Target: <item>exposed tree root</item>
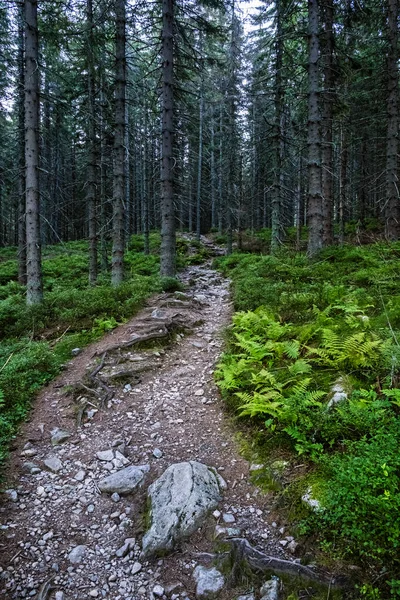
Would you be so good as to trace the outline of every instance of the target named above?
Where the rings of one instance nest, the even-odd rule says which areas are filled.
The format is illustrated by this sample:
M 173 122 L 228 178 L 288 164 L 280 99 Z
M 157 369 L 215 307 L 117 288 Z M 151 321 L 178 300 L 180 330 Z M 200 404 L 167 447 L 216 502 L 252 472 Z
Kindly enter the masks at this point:
M 232 579 L 239 579 L 244 565 L 248 565 L 252 570 L 259 571 L 273 571 L 294 576 L 332 588 L 340 588 L 347 587 L 349 583 L 344 576 L 331 576 L 324 573 L 317 572 L 309 567 L 297 563 L 267 555 L 256 549 L 244 538 L 233 538 L 228 541 L 232 544 L 231 554 L 232 568 Z

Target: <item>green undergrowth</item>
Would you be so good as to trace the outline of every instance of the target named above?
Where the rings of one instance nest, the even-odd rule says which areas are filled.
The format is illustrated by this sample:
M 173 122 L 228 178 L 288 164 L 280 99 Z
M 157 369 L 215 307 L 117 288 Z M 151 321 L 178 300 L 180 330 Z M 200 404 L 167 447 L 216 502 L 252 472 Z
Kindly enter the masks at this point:
M 27 307 L 25 303 L 25 289 L 17 283 L 16 247 L 0 249 L 0 464 L 4 460 L 9 442 L 16 433 L 20 422 L 28 414 L 30 406 L 36 392 L 59 372 L 65 362 L 71 359 L 71 350 L 94 341 L 136 313 L 150 295 L 156 292 L 181 289 L 181 285 L 176 278 L 159 278 L 160 233 L 150 233 L 150 254 L 144 255 L 144 237 L 140 235 L 131 236 L 125 256 L 125 280 L 116 290 L 110 286 L 110 273 L 100 273 L 96 286 L 88 286 L 88 244 L 84 240 L 45 247 L 43 251 L 44 301 L 40 306 Z M 178 267 L 184 267 L 190 254 L 190 244 L 185 240 L 178 240 Z
M 318 539 L 327 556 L 343 563 L 359 563 L 366 577 L 357 589 L 361 597 L 380 598 L 397 597 L 400 593 L 400 565 L 398 559 L 400 540 L 400 345 L 400 279 L 398 275 L 400 244 L 379 243 L 368 247 L 327 248 L 313 262 L 302 254 L 292 255 L 288 252 L 275 257 L 239 253 L 216 261 L 217 266 L 232 279 L 232 291 L 237 312 L 228 333 L 227 348 L 217 370 L 218 384 L 228 403 L 242 419 L 252 419 L 259 450 L 264 456 L 291 453 L 293 465 L 300 458 L 308 467 L 303 481 L 292 473 L 280 494 L 289 501 L 297 532 L 305 541 Z M 300 500 L 305 491 L 318 498 L 321 510 L 312 511 Z

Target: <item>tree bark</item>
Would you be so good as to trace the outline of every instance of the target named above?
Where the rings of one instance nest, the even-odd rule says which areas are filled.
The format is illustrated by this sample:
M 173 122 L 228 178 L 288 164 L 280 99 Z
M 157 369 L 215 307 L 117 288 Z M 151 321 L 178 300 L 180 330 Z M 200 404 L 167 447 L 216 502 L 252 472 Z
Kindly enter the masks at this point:
M 199 135 L 198 158 L 197 181 L 196 213 L 196 239 L 200 242 L 201 230 L 201 201 L 202 179 L 203 150 L 203 131 L 204 109 L 204 100 L 203 81 L 201 81 L 200 86 L 199 113 Z
M 324 0 L 323 12 L 324 16 L 324 83 L 324 87 L 322 111 L 322 144 L 321 151 L 322 203 L 323 225 L 323 245 L 325 246 L 333 244 L 333 90 L 334 86 L 333 77 L 333 0 Z
M 25 70 L 24 66 L 25 54 L 24 31 L 24 14 L 22 3 L 18 8 L 18 280 L 21 285 L 26 285 L 27 281 L 26 276 L 26 219 L 25 196 L 25 109 L 24 105 L 25 101 Z
M 282 179 L 283 157 L 283 137 L 282 126 L 283 106 L 284 92 L 282 84 L 283 50 L 283 36 L 282 25 L 281 0 L 276 0 L 276 47 L 275 70 L 275 84 L 274 101 L 275 105 L 274 142 L 274 153 L 275 157 L 273 194 L 271 206 L 272 211 L 271 216 L 271 254 L 275 253 L 282 242 Z
M 124 216 L 126 163 L 125 138 L 126 119 L 125 115 L 126 107 L 126 11 L 125 0 L 115 0 L 116 32 L 115 44 L 116 52 L 116 61 L 115 65 L 116 75 L 115 100 L 115 124 L 114 147 L 113 182 L 113 234 L 112 259 L 111 284 L 115 287 L 121 284 L 123 277 L 124 233 Z
M 215 132 L 214 115 L 213 111 L 211 118 L 211 141 L 210 154 L 210 176 L 211 198 L 211 228 L 215 230 L 216 224 L 216 207 L 215 182 L 216 178 L 215 165 Z
M 26 228 L 27 250 L 27 305 L 41 304 L 43 298 L 41 255 L 40 226 L 39 163 L 39 82 L 37 8 L 37 0 L 24 0 L 25 20 L 25 173 L 26 195 Z
M 163 0 L 162 5 L 162 151 L 161 174 L 161 245 L 160 272 L 162 276 L 174 277 L 176 270 L 176 241 L 174 195 L 173 149 L 174 143 L 174 73 L 174 0 Z
M 318 65 L 319 57 L 319 0 L 308 0 L 309 51 L 308 80 L 309 91 L 308 96 L 308 224 L 309 230 L 308 253 L 311 257 L 323 248 L 323 224 L 321 178 L 321 144 L 320 121 L 319 90 L 319 69 Z
M 89 283 L 94 286 L 97 280 L 98 268 L 97 233 L 96 204 L 96 184 L 97 148 L 95 124 L 95 73 L 93 55 L 94 42 L 93 19 L 93 11 L 92 0 L 87 0 L 86 7 L 86 11 L 87 43 L 86 47 L 87 69 L 88 116 L 87 127 L 87 174 L 86 199 L 88 210 L 89 254 Z
M 386 237 L 390 240 L 398 240 L 400 233 L 400 211 L 397 169 L 398 163 L 398 129 L 399 125 L 398 108 L 399 89 L 398 54 L 398 22 L 399 4 L 398 0 L 388 0 L 388 33 L 387 31 L 389 49 L 388 52 L 388 77 L 387 110 L 387 136 L 386 159 L 386 197 L 385 220 L 385 231 Z

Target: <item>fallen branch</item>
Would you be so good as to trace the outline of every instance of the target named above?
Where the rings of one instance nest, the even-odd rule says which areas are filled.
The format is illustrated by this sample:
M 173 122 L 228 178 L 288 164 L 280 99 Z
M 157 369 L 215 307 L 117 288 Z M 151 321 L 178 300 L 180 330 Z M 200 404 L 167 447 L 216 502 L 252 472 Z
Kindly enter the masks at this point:
M 330 587 L 345 587 L 348 583 L 343 576 L 338 577 L 330 576 L 324 573 L 318 573 L 309 567 L 288 560 L 282 559 L 267 555 L 253 547 L 245 538 L 233 538 L 229 540 L 232 544 L 231 556 L 233 565 L 232 571 L 235 571 L 244 559 L 251 569 L 258 571 L 272 571 L 285 574 L 293 575 L 306 580 L 313 581 L 322 585 Z

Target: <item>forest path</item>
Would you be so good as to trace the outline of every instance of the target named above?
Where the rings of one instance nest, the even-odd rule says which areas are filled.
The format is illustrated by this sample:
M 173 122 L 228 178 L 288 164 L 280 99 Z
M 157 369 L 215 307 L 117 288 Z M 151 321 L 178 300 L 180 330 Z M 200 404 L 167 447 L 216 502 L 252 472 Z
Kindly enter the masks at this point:
M 222 334 L 232 315 L 228 281 L 206 264 L 187 268 L 180 277 L 187 288 L 186 294 L 162 294 L 150 300 L 148 306 L 130 321 L 87 348 L 69 363 L 63 373 L 39 394 L 29 422 L 24 427 L 10 458 L 8 486 L 11 490 L 0 506 L 1 537 L 0 542 L 0 598 L 72 599 L 95 598 L 134 600 L 153 597 L 154 586 L 162 585 L 166 598 L 195 598 L 193 568 L 208 557 L 199 553 L 215 552 L 216 526 L 239 528 L 243 536 L 272 556 L 286 557 L 280 541 L 285 535 L 271 525 L 268 498 L 252 485 L 249 478 L 249 463 L 240 455 L 233 425 L 227 416 L 213 379 L 213 372 L 223 345 Z M 203 529 L 181 545 L 178 551 L 162 559 L 143 560 L 140 556 L 147 486 L 171 464 L 195 459 L 219 470 L 229 486 L 219 507 L 221 517 L 210 516 Z M 124 464 L 151 465 L 143 489 L 131 495 L 113 499 L 98 492 L 97 483 L 103 477 Z M 164 332 L 169 343 L 161 347 L 157 338 L 146 349 L 123 345 L 137 336 L 146 336 Z M 71 432 L 71 436 L 62 444 L 53 446 L 50 440 L 55 427 Z M 72 564 L 68 557 L 72 549 L 81 545 L 87 546 L 82 563 Z M 118 557 L 115 553 L 128 537 L 137 539 L 126 557 Z M 99 460 L 95 453 L 112 450 L 109 460 Z M 233 590 L 220 592 L 219 598 L 234 598 Z M 222 514 L 230 515 L 231 524 L 224 523 Z M 171 590 L 167 585 L 178 581 L 182 584 Z M 96 411 L 98 402 L 106 402 L 104 409 Z M 43 462 L 50 457 L 48 467 Z

